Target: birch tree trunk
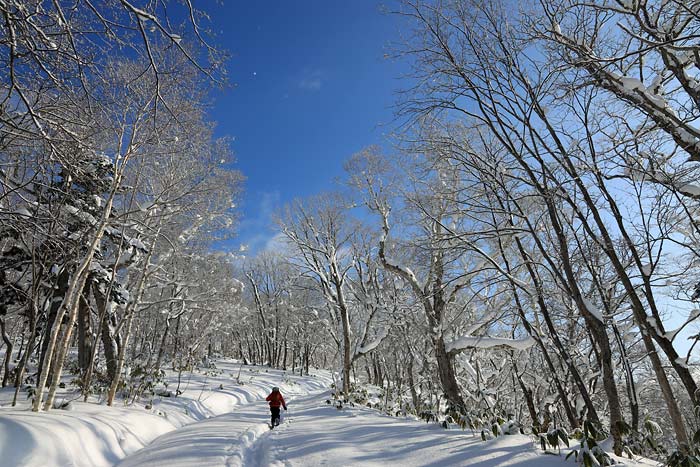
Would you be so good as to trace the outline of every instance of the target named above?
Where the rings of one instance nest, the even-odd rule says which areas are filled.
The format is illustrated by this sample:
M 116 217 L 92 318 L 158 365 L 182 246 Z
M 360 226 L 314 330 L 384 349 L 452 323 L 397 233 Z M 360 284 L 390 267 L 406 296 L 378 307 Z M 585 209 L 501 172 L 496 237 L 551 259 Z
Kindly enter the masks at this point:
M 143 266 L 136 289 L 136 295 L 129 303 L 125 312 L 126 316 L 126 322 L 124 335 L 122 339 L 116 366 L 115 373 L 108 391 L 107 402 L 107 406 L 112 406 L 120 380 L 133 323 L 133 319 L 137 309 L 142 299 L 148 275 L 150 263 L 161 228 L 160 224 L 154 233 L 148 252 L 143 261 Z
M 68 314 L 68 323 L 64 337 L 58 348 L 53 370 L 53 376 L 44 409 L 48 411 L 52 407 L 56 391 L 59 384 L 63 366 L 70 342 L 73 327 L 77 318 L 78 306 L 78 300 L 86 281 L 88 269 L 90 264 L 104 233 L 104 230 L 108 223 L 116 193 L 121 181 L 121 172 L 115 176 L 112 188 L 106 202 L 100 220 L 95 228 L 95 232 L 85 253 L 69 282 L 66 295 L 57 315 L 47 348 L 44 367 L 40 375 L 32 411 L 39 411 L 42 401 L 43 391 L 48 379 L 49 367 L 46 363 L 52 361 L 64 315 Z

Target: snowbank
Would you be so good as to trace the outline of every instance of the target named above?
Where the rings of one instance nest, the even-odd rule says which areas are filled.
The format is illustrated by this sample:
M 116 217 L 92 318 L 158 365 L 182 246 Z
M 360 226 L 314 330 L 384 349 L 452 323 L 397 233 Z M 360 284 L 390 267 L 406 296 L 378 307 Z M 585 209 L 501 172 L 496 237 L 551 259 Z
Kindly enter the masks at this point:
M 217 361 L 218 374 L 199 372 L 183 374 L 182 393 L 179 397 L 155 397 L 152 405 L 138 402 L 130 406 L 109 407 L 93 403 L 71 402 L 69 410 L 55 410 L 48 413 L 34 413 L 29 410 L 29 404 L 14 408 L 8 407 L 11 394 L 9 390 L 0 393 L 0 449 L 3 465 L 22 466 L 92 466 L 113 465 L 128 455 L 146 446 L 157 437 L 192 423 L 229 412 L 239 405 L 263 400 L 272 386 L 279 386 L 285 394 L 306 394 L 326 388 L 331 384 L 331 376 L 323 372 L 319 376 L 301 377 L 292 375 L 287 372 L 259 367 L 243 366 L 231 360 Z M 267 414 L 263 405 L 259 420 L 264 421 Z M 241 384 L 236 383 L 239 369 Z M 62 394 L 65 399 L 71 396 L 69 392 Z M 169 375 L 174 382 L 175 375 Z M 174 388 L 172 381 L 168 388 Z

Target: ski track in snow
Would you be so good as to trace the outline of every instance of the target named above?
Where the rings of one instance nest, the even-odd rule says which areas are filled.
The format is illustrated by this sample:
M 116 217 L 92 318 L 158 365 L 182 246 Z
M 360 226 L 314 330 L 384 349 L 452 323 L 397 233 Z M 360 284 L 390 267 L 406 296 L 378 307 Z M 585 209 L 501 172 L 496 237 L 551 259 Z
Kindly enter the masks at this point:
M 280 426 L 271 431 L 267 425 L 269 410 L 264 402 L 246 404 L 231 413 L 193 424 L 158 438 L 150 445 L 126 459 L 120 466 L 186 466 L 207 467 L 211 466 L 244 467 L 396 466 L 407 467 L 427 466 L 524 467 L 556 467 L 577 466 L 573 460 L 564 460 L 565 450 L 561 456 L 545 455 L 538 450 L 530 437 L 520 435 L 504 436 L 483 443 L 479 435 L 457 429 L 445 430 L 435 423 L 428 424 L 411 418 L 391 417 L 366 408 L 346 406 L 342 411 L 324 403 L 330 393 L 324 392 L 309 395 L 288 398 L 289 411 Z M 654 463 L 639 463 L 623 460 L 621 466 L 650 466 Z
M 175 431 L 164 434 L 142 449 L 129 456 L 117 465 L 121 467 L 151 466 L 158 467 L 184 467 L 188 466 L 205 467 L 221 466 L 232 467 L 256 467 L 261 466 L 286 467 L 290 465 L 276 456 L 275 438 L 289 426 L 288 420 L 284 420 L 280 426 L 271 431 L 267 425 L 269 418 L 269 408 L 264 400 L 240 406 L 232 412 L 185 426 Z M 287 397 L 288 404 L 294 404 L 295 396 Z M 318 393 L 311 396 L 315 401 L 319 397 Z
M 285 395 L 306 394 L 326 389 L 332 381 L 330 374 L 321 371 L 315 376 L 300 376 L 284 371 L 264 367 L 246 366 L 234 360 L 216 360 L 216 368 L 183 374 L 181 389 L 183 393 L 178 397 L 156 397 L 137 401 L 134 405 L 106 407 L 94 399 L 87 403 L 72 400 L 70 409 L 36 413 L 31 412 L 29 405 L 31 401 L 21 398 L 17 407 L 9 407 L 14 388 L 0 389 L 0 466 L 85 467 L 104 467 L 126 462 L 137 454 L 141 455 L 157 441 L 164 459 L 152 458 L 156 465 L 200 465 L 199 458 L 205 456 L 210 458 L 209 465 L 223 466 L 243 441 L 237 439 L 249 428 L 253 428 L 252 438 L 256 438 L 262 432 L 254 431 L 258 427 L 268 430 L 264 422 L 270 414 L 264 399 L 272 386 L 280 386 Z M 58 392 L 59 401 L 77 399 L 76 390 L 70 386 Z M 173 392 L 177 382 L 177 373 L 168 372 L 169 387 Z M 198 437 L 201 451 L 188 453 L 188 446 Z M 183 455 L 190 456 L 191 462 L 178 462 Z M 170 449 L 165 449 L 170 438 Z

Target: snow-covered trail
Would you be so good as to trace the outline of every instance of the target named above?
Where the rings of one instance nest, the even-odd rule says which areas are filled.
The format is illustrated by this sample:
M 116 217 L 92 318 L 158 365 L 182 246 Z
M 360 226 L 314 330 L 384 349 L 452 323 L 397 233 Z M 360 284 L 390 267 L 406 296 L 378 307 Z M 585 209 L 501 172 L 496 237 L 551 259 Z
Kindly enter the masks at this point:
M 195 466 L 200 467 L 238 465 L 243 465 L 251 453 L 248 452 L 254 443 L 259 443 L 260 436 L 269 430 L 262 420 L 267 408 L 262 404 L 249 404 L 259 406 L 257 412 L 251 407 L 196 423 L 159 437 L 148 446 L 123 460 L 118 466 Z
M 275 459 L 270 457 L 269 436 L 277 433 L 268 429 L 269 411 L 267 403 L 263 400 L 241 406 L 230 413 L 197 422 L 157 438 L 149 445 L 126 458 L 118 466 L 123 467 L 149 466 L 188 467 L 251 466 L 274 465 Z M 290 394 L 287 398 L 289 404 L 295 404 L 294 396 Z M 314 400 L 318 400 L 319 394 L 309 396 Z
M 564 465 L 563 457 L 540 455 L 527 436 L 508 436 L 484 443 L 479 437 L 460 430 L 445 430 L 437 425 L 409 419 L 388 417 L 366 408 L 350 407 L 340 410 L 326 404 L 327 392 L 290 400 L 288 417 L 279 428 L 270 431 L 266 425 L 268 414 L 267 406 L 262 402 L 242 406 L 231 413 L 193 424 L 158 438 L 152 444 L 124 460 L 120 466 L 242 466 L 249 467 L 376 466 L 399 465 L 403 467 L 420 466 L 475 466 L 482 467 L 515 466 L 543 467 Z
M 272 386 L 278 386 L 289 396 L 308 394 L 326 390 L 332 382 L 332 375 L 320 370 L 312 376 L 298 376 L 287 371 L 244 365 L 231 359 L 219 359 L 214 366 L 183 373 L 180 396 L 176 397 L 155 396 L 151 399 L 143 398 L 130 405 L 117 404 L 113 407 L 106 407 L 93 398 L 87 403 L 81 401 L 80 392 L 70 385 L 59 393 L 58 401 L 71 400 L 69 409 L 35 413 L 30 410 L 30 400 L 21 399 L 17 407 L 10 407 L 13 388 L 0 389 L 0 466 L 84 467 L 104 467 L 111 466 L 142 451 L 158 440 L 162 455 L 167 438 L 177 440 L 177 449 L 182 452 L 191 439 L 198 439 L 201 447 L 196 454 L 197 458 L 217 452 L 217 443 L 222 443 L 221 434 L 233 436 L 234 440 L 225 439 L 225 447 L 245 444 L 245 439 L 237 440 L 246 433 L 246 410 L 250 419 L 260 424 L 267 410 L 264 399 Z M 178 373 L 168 372 L 169 392 L 174 392 L 177 385 Z M 224 465 L 212 458 L 211 465 Z M 185 465 L 199 465 L 198 460 Z M 254 433 L 246 435 L 252 439 L 256 437 Z M 232 453 L 224 451 L 224 459 Z M 158 391 L 167 389 L 160 385 Z
M 325 399 L 311 396 L 303 399 L 293 406 L 290 421 L 274 432 L 270 458 L 283 460 L 282 464 L 288 467 L 301 466 L 375 466 L 398 465 L 402 467 L 421 466 L 477 466 L 481 467 L 514 466 L 562 466 L 563 458 L 541 455 L 534 448 L 529 438 L 525 436 L 509 436 L 483 443 L 479 437 L 460 430 L 445 430 L 438 425 L 410 419 L 390 417 L 366 408 L 350 407 L 340 410 L 325 404 Z

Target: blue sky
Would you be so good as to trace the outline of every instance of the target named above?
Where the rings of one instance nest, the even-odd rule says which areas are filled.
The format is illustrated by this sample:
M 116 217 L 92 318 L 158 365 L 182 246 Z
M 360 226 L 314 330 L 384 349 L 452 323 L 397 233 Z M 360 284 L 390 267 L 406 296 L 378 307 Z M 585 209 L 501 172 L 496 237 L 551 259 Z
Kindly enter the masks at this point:
M 230 79 L 236 86 L 217 95 L 210 117 L 218 123 L 218 136 L 231 135 L 238 168 L 247 176 L 239 238 L 229 245 L 236 249 L 239 243 L 249 244 L 253 251 L 260 249 L 275 234 L 270 228 L 269 216 L 276 209 L 292 199 L 333 189 L 333 180 L 342 175 L 342 164 L 350 155 L 371 144 L 389 145 L 386 135 L 392 131 L 393 109 L 401 75 L 405 70 L 400 62 L 384 58 L 401 36 L 401 17 L 383 13 L 382 3 L 370 0 L 336 1 L 295 1 L 259 2 L 227 1 L 222 5 L 206 5 L 220 42 L 232 55 L 229 65 Z
M 236 251 L 241 243 L 249 245 L 251 254 L 264 248 L 275 236 L 270 215 L 288 201 L 334 189 L 334 179 L 343 176 L 342 163 L 352 154 L 371 144 L 391 146 L 387 136 L 394 129 L 392 107 L 397 100 L 396 91 L 407 85 L 398 79 L 407 72 L 407 66 L 384 57 L 406 32 L 406 24 L 400 16 L 382 13 L 382 5 L 394 6 L 393 0 L 341 0 L 259 1 L 226 0 L 221 5 L 209 0 L 203 6 L 210 15 L 220 44 L 232 54 L 229 66 L 230 80 L 237 86 L 216 95 L 210 118 L 218 122 L 218 135 L 235 137 L 232 146 L 237 158 L 236 166 L 248 178 L 241 208 L 242 217 L 238 238 L 223 246 Z

